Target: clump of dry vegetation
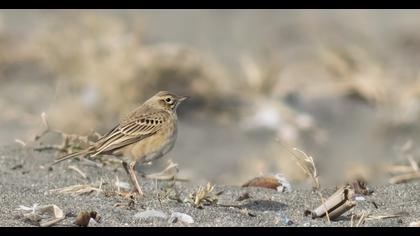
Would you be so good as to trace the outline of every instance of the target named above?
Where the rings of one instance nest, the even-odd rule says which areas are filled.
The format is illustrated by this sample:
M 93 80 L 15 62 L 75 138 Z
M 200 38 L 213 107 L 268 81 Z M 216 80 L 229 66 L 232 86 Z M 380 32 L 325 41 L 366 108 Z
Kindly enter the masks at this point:
M 393 78 L 388 76 L 381 64 L 370 57 L 367 51 L 362 48 L 353 45 L 346 48 L 337 48 L 323 51 L 321 58 L 332 78 L 334 89 L 330 89 L 329 91 L 337 93 L 336 95 L 346 95 L 364 100 L 368 103 L 375 104 L 383 104 L 389 102 L 389 99 L 392 99 L 392 91 L 394 86 L 394 82 Z
M 240 85 L 241 89 L 237 91 L 241 93 L 246 93 L 247 96 L 243 96 L 245 106 L 241 109 L 242 115 L 242 127 L 248 130 L 262 129 L 269 129 L 275 131 L 277 137 L 282 140 L 296 144 L 300 138 L 301 133 L 304 131 L 318 132 L 319 131 L 312 116 L 291 106 L 285 101 L 287 96 L 295 93 L 294 88 L 289 85 L 287 81 L 284 80 L 282 75 L 283 69 L 281 61 L 278 57 L 274 56 L 266 62 L 264 60 L 257 62 L 256 59 L 249 56 L 243 56 L 240 61 L 242 66 L 244 77 Z
M 217 196 L 218 195 L 213 192 L 215 186 L 208 183 L 205 187 L 201 186 L 194 192 L 190 194 L 188 200 L 187 198 L 187 202 L 190 202 L 194 207 L 199 208 L 203 208 L 203 206 L 208 205 L 216 204 L 217 202 Z
M 69 13 L 74 21 L 69 22 L 65 20 L 68 16 L 50 20 L 38 30 L 32 40 L 30 49 L 38 57 L 41 64 L 57 77 L 59 85 L 59 95 L 54 108 L 49 115 L 56 125 L 65 129 L 79 127 L 84 130 L 97 125 L 95 121 L 100 120 L 108 123 L 113 121 L 136 106 L 159 90 L 169 90 L 194 97 L 194 101 L 200 104 L 199 108 L 191 104 L 191 109 L 200 109 L 207 110 L 215 107 L 229 89 L 229 78 L 220 65 L 210 58 L 190 48 L 177 45 L 166 44 L 162 45 L 147 45 L 142 41 L 143 31 L 142 23 L 136 21 L 129 25 L 119 19 L 93 14 L 79 13 Z M 65 109 L 74 111 L 71 119 L 64 117 Z M 83 117 L 84 123 L 82 128 L 78 120 Z
M 385 171 L 393 175 L 389 180 L 389 183 L 393 184 L 397 184 L 411 181 L 420 180 L 420 170 L 417 162 L 413 153 L 414 151 L 413 140 L 409 140 L 401 147 L 399 155 L 400 159 L 409 163 L 409 165 L 390 165 L 385 167 Z

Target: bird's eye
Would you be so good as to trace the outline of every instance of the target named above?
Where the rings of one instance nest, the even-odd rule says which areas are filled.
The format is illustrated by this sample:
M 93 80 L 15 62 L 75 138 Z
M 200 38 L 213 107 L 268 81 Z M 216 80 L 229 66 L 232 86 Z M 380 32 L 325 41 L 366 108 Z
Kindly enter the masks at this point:
M 168 103 L 171 103 L 172 101 L 172 99 L 168 97 L 169 98 L 167 98 L 164 100 Z

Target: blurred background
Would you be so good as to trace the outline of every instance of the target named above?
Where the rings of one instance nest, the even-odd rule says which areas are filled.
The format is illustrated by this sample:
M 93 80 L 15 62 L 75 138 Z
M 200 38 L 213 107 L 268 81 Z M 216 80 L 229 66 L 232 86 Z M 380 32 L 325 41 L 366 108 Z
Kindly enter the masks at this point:
M 164 169 L 169 159 L 179 164 L 180 176 L 198 181 L 239 185 L 256 176 L 281 172 L 294 183 L 305 183 L 305 176 L 292 158 L 293 147 L 297 147 L 314 157 L 322 183 L 331 184 L 350 178 L 361 177 L 372 182 L 383 182 L 387 180 L 386 165 L 403 161 L 408 142 L 413 156 L 418 159 L 420 100 L 420 11 L 412 10 L 0 10 L 0 145 L 14 144 L 16 139 L 27 141 L 42 130 L 41 112 L 45 112 L 51 127 L 73 134 L 86 135 L 94 130 L 102 134 L 115 125 L 120 118 L 159 90 L 168 90 L 181 95 L 188 95 L 193 98 L 179 107 L 180 126 L 177 144 L 169 154 L 152 166 L 144 167 L 146 172 Z

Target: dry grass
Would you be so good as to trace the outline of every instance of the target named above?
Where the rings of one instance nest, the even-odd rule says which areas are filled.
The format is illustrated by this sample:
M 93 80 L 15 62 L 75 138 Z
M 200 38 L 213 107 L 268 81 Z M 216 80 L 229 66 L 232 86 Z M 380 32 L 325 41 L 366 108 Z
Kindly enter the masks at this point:
M 367 221 L 375 220 L 379 220 L 391 218 L 397 218 L 407 214 L 403 212 L 395 213 L 391 213 L 377 214 L 375 215 L 367 211 L 363 211 L 360 215 L 354 214 L 352 214 L 351 218 L 350 227 L 359 227 L 365 223 Z M 354 220 L 357 219 L 359 220 L 357 222 L 354 226 Z
M 312 156 L 308 155 L 303 151 L 297 148 L 293 148 L 293 152 L 294 151 L 300 154 L 301 155 L 295 155 L 292 151 L 292 157 L 295 159 L 296 163 L 306 175 L 312 179 L 314 187 L 314 189 L 319 190 L 320 190 L 320 184 L 318 176 L 318 172 L 316 168 L 314 160 Z
M 313 187 L 320 199 L 323 206 L 324 205 L 325 207 L 325 200 L 321 192 L 321 187 L 318 174 L 317 168 L 316 168 L 314 160 L 312 156 L 308 155 L 303 151 L 295 147 L 293 150 L 294 151 L 301 155 L 297 155 L 292 152 L 291 151 L 291 156 L 295 159 L 296 163 L 307 176 L 311 178 L 313 183 Z M 326 210 L 325 209 L 327 219 L 329 223 L 331 222 L 328 211 Z
M 50 192 L 54 192 L 66 194 L 70 194 L 72 196 L 82 195 L 85 194 L 89 194 L 93 192 L 97 192 L 98 193 L 103 192 L 102 188 L 101 187 L 102 184 L 100 182 L 99 187 L 95 187 L 91 185 L 81 185 L 81 184 L 60 188 L 50 190 Z
M 399 154 L 399 158 L 409 163 L 409 165 L 395 165 L 387 166 L 385 169 L 387 172 L 397 174 L 389 179 L 389 184 L 397 184 L 416 180 L 420 179 L 420 172 L 419 168 L 418 163 L 414 158 L 413 149 L 413 140 L 408 140 L 400 149 Z

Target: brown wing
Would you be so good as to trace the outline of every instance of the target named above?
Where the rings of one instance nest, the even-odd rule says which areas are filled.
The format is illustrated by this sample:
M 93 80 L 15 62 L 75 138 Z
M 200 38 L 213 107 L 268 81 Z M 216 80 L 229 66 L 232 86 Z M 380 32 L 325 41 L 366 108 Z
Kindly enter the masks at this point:
M 170 115 L 166 111 L 156 110 L 151 110 L 149 109 L 147 113 L 140 110 L 137 111 L 128 116 L 128 118 L 124 120 L 118 125 L 96 142 L 95 147 L 95 152 L 92 156 L 102 153 L 112 151 L 126 146 L 139 141 L 145 138 L 150 136 L 159 131 L 162 126 L 162 124 L 166 122 L 170 119 Z

